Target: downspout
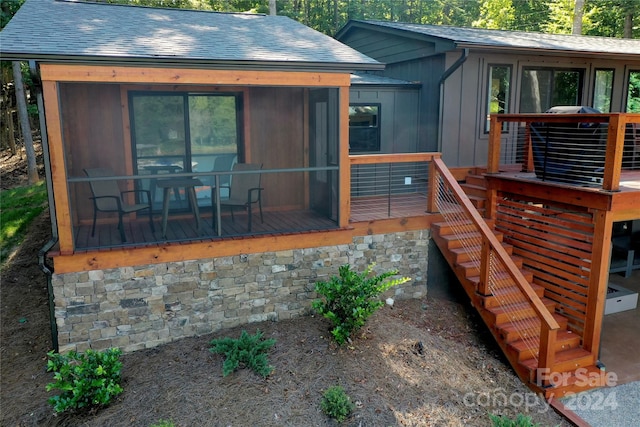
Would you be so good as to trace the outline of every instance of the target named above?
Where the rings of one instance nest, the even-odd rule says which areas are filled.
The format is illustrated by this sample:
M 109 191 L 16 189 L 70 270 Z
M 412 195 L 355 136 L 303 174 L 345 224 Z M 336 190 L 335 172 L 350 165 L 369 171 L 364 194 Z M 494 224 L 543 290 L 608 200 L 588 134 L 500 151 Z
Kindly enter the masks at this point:
M 42 88 L 39 77 L 36 61 L 30 60 L 29 65 L 36 92 L 37 104 L 39 115 L 40 130 L 45 172 L 52 237 L 40 250 L 38 254 L 38 264 L 40 268 L 46 276 L 47 282 L 51 336 L 53 349 L 58 353 L 59 347 L 55 310 L 54 295 L 52 281 L 53 267 L 48 266 L 46 262 L 46 254 L 58 241 L 58 234 L 54 195 L 53 191 L 51 170 L 45 113 L 42 92 Z
M 442 153 L 442 138 L 443 116 L 444 85 L 446 79 L 452 75 L 467 59 L 469 55 L 469 48 L 464 48 L 461 55 L 442 75 L 439 80 L 439 107 L 438 142 L 438 151 Z

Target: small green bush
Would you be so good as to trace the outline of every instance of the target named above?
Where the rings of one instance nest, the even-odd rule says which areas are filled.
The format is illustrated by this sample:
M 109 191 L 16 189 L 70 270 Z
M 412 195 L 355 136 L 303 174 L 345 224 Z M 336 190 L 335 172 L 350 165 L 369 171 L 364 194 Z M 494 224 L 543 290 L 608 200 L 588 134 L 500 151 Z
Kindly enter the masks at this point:
M 175 427 L 175 424 L 170 420 L 166 420 L 162 419 L 157 422 L 151 425 L 150 427 Z
M 224 354 L 226 358 L 223 364 L 223 376 L 226 376 L 236 370 L 242 364 L 250 368 L 260 375 L 266 377 L 272 372 L 273 368 L 268 362 L 268 358 L 266 353 L 269 348 L 275 344 L 275 339 L 262 339 L 262 333 L 258 330 L 255 335 L 250 335 L 243 329 L 239 339 L 225 338 L 215 339 L 210 342 L 211 347 L 209 351 L 219 354 Z
M 362 274 L 352 270 L 350 266 L 347 264 L 339 267 L 339 277 L 333 276 L 329 281 L 316 283 L 315 291 L 325 298 L 312 302 L 312 308 L 317 312 L 332 322 L 333 328 L 331 332 L 337 343 L 341 345 L 349 339 L 351 335 L 362 327 L 373 313 L 385 303 L 375 298 L 387 290 L 410 280 L 409 278 L 404 277 L 388 279 L 398 274 L 398 270 L 393 270 L 377 275 L 370 275 L 375 264 L 369 265 Z
M 48 353 L 47 372 L 54 372 L 54 382 L 47 384 L 46 391 L 58 389 L 63 392 L 59 395 L 50 397 L 48 401 L 57 413 L 94 406 L 108 405 L 114 397 L 120 394 L 123 390 L 120 385 L 122 364 L 119 360 L 122 351 L 117 348 L 111 348 L 103 352 L 99 351 L 87 350 L 83 355 L 71 350 L 66 356 L 52 351 Z
M 489 418 L 491 419 L 492 423 L 492 427 L 539 427 L 539 424 L 534 424 L 531 417 L 522 414 L 518 414 L 515 420 L 508 418 L 505 416 L 500 416 L 492 414 L 489 414 Z
M 339 422 L 344 421 L 354 409 L 354 405 L 349 397 L 341 386 L 332 386 L 325 391 L 321 403 L 321 407 L 324 413 L 328 416 L 335 419 Z

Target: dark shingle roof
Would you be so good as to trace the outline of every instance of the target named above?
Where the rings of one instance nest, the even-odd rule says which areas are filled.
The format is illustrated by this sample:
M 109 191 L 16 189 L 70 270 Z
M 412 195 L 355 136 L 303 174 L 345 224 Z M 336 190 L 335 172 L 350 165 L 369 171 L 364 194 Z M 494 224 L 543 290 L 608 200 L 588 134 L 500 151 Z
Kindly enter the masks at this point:
M 414 34 L 437 38 L 453 42 L 458 47 L 496 48 L 514 50 L 537 50 L 560 51 L 594 54 L 640 55 L 640 39 L 625 39 L 617 38 L 526 32 L 445 26 L 381 21 L 355 21 L 350 22 L 338 33 L 337 38 L 352 25 L 370 27 L 376 27 L 409 32 Z
M 250 67 L 282 67 L 352 69 L 379 69 L 383 66 L 371 58 L 327 36 L 286 17 L 235 13 L 222 13 L 177 9 L 167 9 L 53 0 L 28 0 L 0 34 L 0 49 L 3 59 L 73 60 L 78 61 L 139 62 L 210 64 L 222 66 L 234 63 Z

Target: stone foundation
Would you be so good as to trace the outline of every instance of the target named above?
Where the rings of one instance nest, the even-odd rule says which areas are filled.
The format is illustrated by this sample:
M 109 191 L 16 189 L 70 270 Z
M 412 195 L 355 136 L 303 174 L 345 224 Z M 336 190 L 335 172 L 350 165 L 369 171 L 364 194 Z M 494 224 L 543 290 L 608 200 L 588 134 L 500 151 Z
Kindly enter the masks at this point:
M 379 273 L 395 268 L 404 276 L 411 277 L 411 281 L 388 291 L 389 295 L 397 299 L 420 298 L 426 296 L 426 287 L 429 231 L 413 231 L 392 234 L 355 237 L 352 244 L 242 255 L 230 257 L 138 266 L 74 273 L 54 274 L 52 278 L 60 352 L 120 347 L 125 353 L 152 347 L 186 337 L 201 335 L 247 323 L 288 319 L 310 313 L 310 302 L 317 297 L 314 291 L 315 283 L 337 275 L 339 266 L 348 263 L 360 272 L 371 262 L 376 262 L 375 271 Z

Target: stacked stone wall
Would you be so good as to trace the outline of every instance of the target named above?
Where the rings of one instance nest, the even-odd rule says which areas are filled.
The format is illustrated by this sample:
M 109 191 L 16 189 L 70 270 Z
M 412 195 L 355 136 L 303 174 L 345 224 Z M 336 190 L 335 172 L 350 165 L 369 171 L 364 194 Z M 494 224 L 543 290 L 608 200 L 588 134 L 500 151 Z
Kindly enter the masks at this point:
M 352 244 L 241 255 L 237 256 L 72 273 L 54 274 L 52 278 L 55 298 L 55 310 L 60 352 L 120 347 L 125 353 L 152 347 L 186 337 L 203 335 L 222 329 L 254 322 L 283 320 L 309 314 L 311 301 L 317 297 L 314 291 L 315 283 L 338 274 L 339 265 L 349 264 L 359 271 L 375 261 L 377 273 L 397 268 L 401 275 L 412 278 L 410 282 L 388 291 L 395 299 L 422 298 L 426 293 L 428 230 L 354 237 Z

